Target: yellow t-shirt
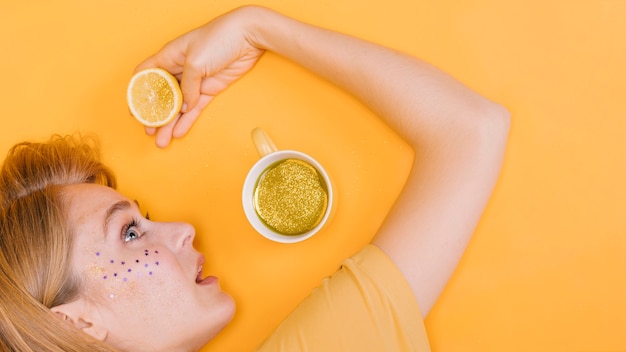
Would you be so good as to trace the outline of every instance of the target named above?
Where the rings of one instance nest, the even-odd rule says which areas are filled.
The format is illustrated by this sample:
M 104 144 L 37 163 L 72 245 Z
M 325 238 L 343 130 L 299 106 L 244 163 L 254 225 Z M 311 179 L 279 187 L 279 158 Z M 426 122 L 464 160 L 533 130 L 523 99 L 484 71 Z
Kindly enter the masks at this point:
M 261 346 L 256 352 L 272 352 L 283 351 L 287 352 L 314 351 L 328 352 L 343 351 L 375 352 L 392 351 L 430 351 L 423 321 L 417 302 L 408 284 L 394 263 L 378 248 L 372 245 L 368 245 L 358 253 L 343 262 L 342 266 L 335 274 L 328 278 L 287 317 L 275 331 Z

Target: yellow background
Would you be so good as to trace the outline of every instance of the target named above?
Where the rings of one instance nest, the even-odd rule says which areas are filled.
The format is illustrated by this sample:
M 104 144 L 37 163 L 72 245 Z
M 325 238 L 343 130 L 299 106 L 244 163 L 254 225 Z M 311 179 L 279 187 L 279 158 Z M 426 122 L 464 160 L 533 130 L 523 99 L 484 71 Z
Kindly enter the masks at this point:
M 1 117 L 0 151 L 23 139 L 41 140 L 53 133 L 96 133 L 101 139 L 105 160 L 117 172 L 122 192 L 136 199 L 158 220 L 185 220 L 197 226 L 198 246 L 207 254 L 206 270 L 221 277 L 222 286 L 238 300 L 238 315 L 224 333 L 204 349 L 208 351 L 249 351 L 262 340 L 311 288 L 372 236 L 399 191 L 407 173 L 411 154 L 399 139 L 350 97 L 276 56 L 266 55 L 254 71 L 212 102 L 189 135 L 160 151 L 127 112 L 124 90 L 135 65 L 172 38 L 244 2 L 229 0 L 69 0 L 61 1 L 0 0 Z M 372 40 L 419 56 L 438 65 L 481 93 L 505 105 L 514 116 L 503 173 L 485 215 L 461 265 L 426 322 L 434 351 L 626 351 L 626 164 L 626 68 L 626 0 L 414 0 L 360 1 L 265 0 L 259 2 L 295 17 Z M 257 158 L 248 133 L 255 126 L 265 127 L 279 147 L 307 152 L 326 166 L 338 190 L 338 211 L 328 229 L 304 243 L 289 245 L 271 243 L 255 233 L 245 220 L 239 199 L 244 175 Z

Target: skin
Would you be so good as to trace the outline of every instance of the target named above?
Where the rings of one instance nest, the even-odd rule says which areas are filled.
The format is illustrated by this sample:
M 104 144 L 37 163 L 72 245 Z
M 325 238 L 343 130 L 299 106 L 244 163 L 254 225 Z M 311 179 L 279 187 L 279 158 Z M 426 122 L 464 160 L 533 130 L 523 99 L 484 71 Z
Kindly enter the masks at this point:
M 136 203 L 111 188 L 90 184 L 64 186 L 63 193 L 68 209 L 68 219 L 75 237 L 73 260 L 74 270 L 83 278 L 85 293 L 79 300 L 54 308 L 56 312 L 65 316 L 78 327 L 95 337 L 126 350 L 141 351 L 147 350 L 180 351 L 197 350 L 220 331 L 232 318 L 235 308 L 232 298 L 221 290 L 217 278 L 207 277 L 202 284 L 197 283 L 198 269 L 205 258 L 193 248 L 194 228 L 189 224 L 177 222 L 171 223 L 150 221 L 142 216 Z M 135 220 L 137 225 L 128 227 Z
M 510 124 L 510 114 L 501 106 L 483 97 L 435 67 L 417 58 L 358 39 L 300 22 L 262 7 L 250 6 L 232 11 L 174 40 L 139 65 L 136 70 L 160 66 L 175 75 L 180 81 L 184 98 L 183 113 L 171 123 L 158 129 L 146 129 L 147 134 L 154 135 L 157 146 L 166 147 L 172 139 L 184 136 L 213 97 L 250 70 L 267 49 L 302 66 L 348 92 L 373 111 L 399 134 L 415 151 L 414 164 L 403 191 L 372 243 L 380 248 L 392 259 L 409 283 L 424 315 L 429 312 L 452 275 L 478 223 L 497 180 L 502 163 Z
M 182 113 L 171 123 L 158 129 L 147 128 L 146 133 L 154 135 L 157 146 L 166 148 L 173 139 L 184 136 L 213 97 L 249 71 L 266 51 L 272 51 L 298 64 L 352 94 L 395 130 L 415 151 L 414 165 L 403 191 L 372 243 L 382 249 L 397 266 L 407 280 L 425 316 L 433 306 L 455 269 L 483 212 L 497 179 L 502 162 L 510 121 L 506 110 L 469 89 L 438 69 L 416 58 L 354 38 L 303 23 L 262 7 L 248 6 L 230 12 L 174 40 L 139 65 L 136 70 L 152 67 L 164 68 L 179 79 L 184 98 Z M 227 324 L 234 311 L 232 299 L 220 290 L 218 284 L 197 285 L 195 281 L 199 255 L 192 247 L 194 233 L 190 225 L 179 223 L 157 223 L 142 218 L 136 205 L 113 190 L 93 185 L 76 185 L 65 188 L 70 210 L 68 222 L 75 225 L 76 243 L 73 268 L 85 278 L 85 294 L 80 300 L 52 309 L 86 332 L 127 350 L 197 350 Z M 150 260 L 158 258 L 158 269 L 155 262 L 131 264 L 132 274 L 142 273 L 141 278 L 128 276 L 126 282 L 110 274 L 119 273 L 121 262 L 144 259 L 146 249 Z M 123 227 L 134 217 L 139 220 L 140 240 L 124 243 Z M 116 211 L 105 236 L 103 226 L 106 210 L 120 201 L 129 202 L 129 207 Z

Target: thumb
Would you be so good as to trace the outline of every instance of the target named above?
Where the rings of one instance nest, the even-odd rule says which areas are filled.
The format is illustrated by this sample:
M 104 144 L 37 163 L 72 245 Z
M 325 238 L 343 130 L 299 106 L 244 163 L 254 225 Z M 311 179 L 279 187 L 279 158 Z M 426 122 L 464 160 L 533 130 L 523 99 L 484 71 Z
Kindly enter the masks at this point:
M 134 74 L 145 69 L 150 68 L 158 67 L 157 61 L 155 57 L 156 56 L 151 56 L 136 66 L 133 72 L 133 74 Z
M 183 70 L 181 81 L 181 89 L 183 96 L 183 105 L 181 110 L 184 113 L 192 110 L 198 102 L 201 92 L 201 83 L 204 76 L 204 72 L 200 70 L 193 65 L 186 64 Z

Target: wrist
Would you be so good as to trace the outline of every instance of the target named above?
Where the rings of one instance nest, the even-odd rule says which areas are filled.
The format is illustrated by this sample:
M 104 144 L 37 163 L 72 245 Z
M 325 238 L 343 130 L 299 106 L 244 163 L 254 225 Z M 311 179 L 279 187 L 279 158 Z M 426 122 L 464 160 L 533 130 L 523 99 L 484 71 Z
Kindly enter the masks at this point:
M 250 5 L 241 8 L 242 16 L 242 26 L 245 30 L 246 38 L 250 44 L 259 49 L 263 50 L 276 51 L 279 49 L 277 44 L 285 44 L 284 41 L 289 40 L 288 35 L 293 33 L 293 29 L 288 28 L 294 20 L 268 8 L 255 5 Z

